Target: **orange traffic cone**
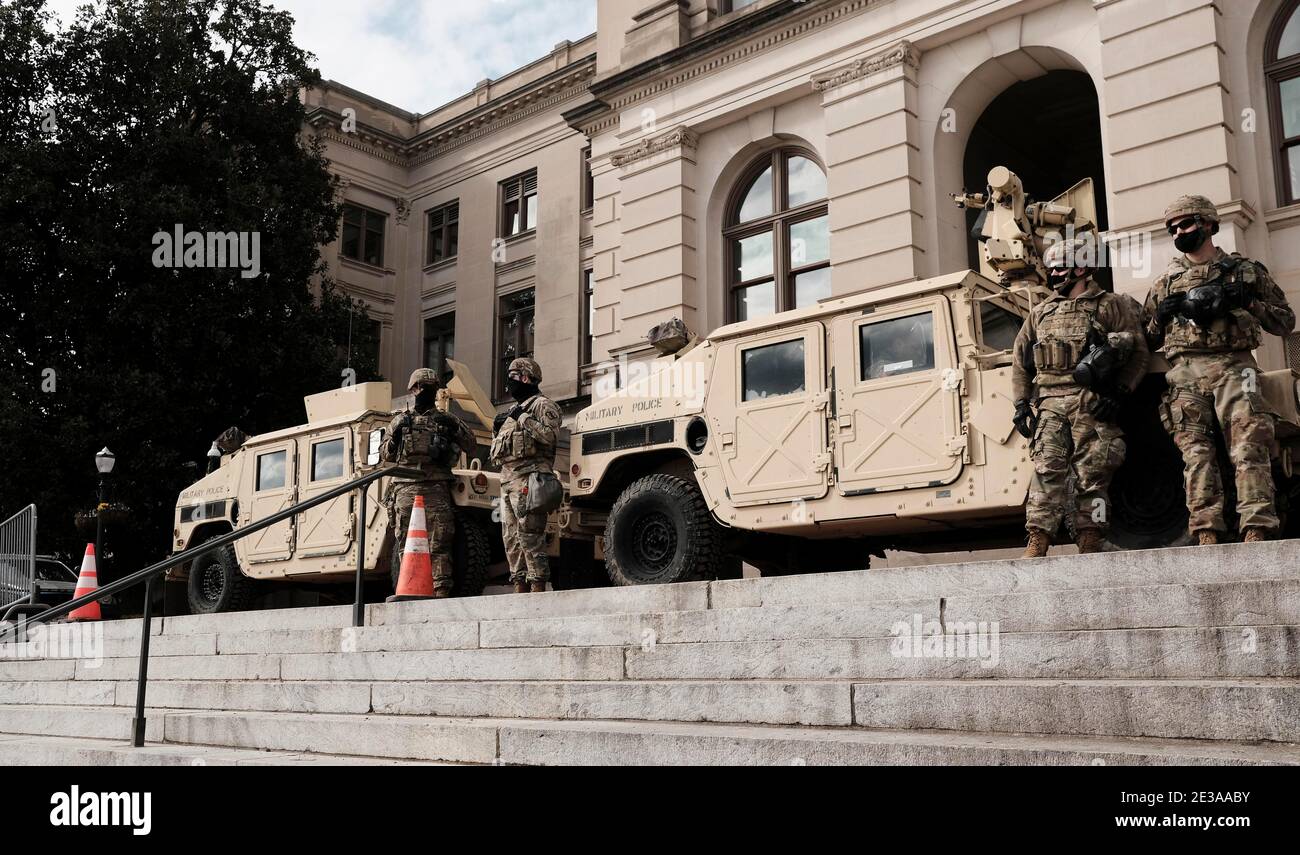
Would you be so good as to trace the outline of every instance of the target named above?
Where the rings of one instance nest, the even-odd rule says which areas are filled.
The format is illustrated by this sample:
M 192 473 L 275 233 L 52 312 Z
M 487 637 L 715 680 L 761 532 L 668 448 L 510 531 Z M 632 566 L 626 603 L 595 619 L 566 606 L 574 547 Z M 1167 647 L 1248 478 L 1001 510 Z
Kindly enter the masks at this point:
M 415 498 L 401 563 L 399 578 L 395 594 L 387 598 L 388 602 L 429 599 L 434 595 L 433 573 L 428 538 L 424 498 L 418 494 Z
M 88 544 L 74 593 L 74 599 L 93 593 L 98 589 L 97 576 L 97 568 L 94 544 Z M 76 609 L 69 614 L 67 620 L 71 621 L 92 620 L 102 620 L 101 608 L 99 601 L 93 601 Z

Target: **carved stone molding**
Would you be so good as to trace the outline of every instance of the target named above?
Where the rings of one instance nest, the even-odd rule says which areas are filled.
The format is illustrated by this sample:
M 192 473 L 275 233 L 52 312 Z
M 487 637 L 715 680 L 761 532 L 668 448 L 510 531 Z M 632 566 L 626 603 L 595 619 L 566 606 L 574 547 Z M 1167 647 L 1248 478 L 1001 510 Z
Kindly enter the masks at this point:
M 404 225 L 408 222 L 412 208 L 412 204 L 411 200 L 399 197 L 395 201 L 396 212 L 395 216 L 395 220 L 398 225 Z
M 614 167 L 619 168 L 661 152 L 680 147 L 694 149 L 698 144 L 698 136 L 687 127 L 680 126 L 658 136 L 641 140 L 635 144 L 618 150 L 611 154 L 610 161 Z
M 881 52 L 865 58 L 857 60 L 850 64 L 827 72 L 818 73 L 811 78 L 812 86 L 818 91 L 825 91 L 899 65 L 905 65 L 914 69 L 919 69 L 921 53 L 910 41 L 903 40 Z

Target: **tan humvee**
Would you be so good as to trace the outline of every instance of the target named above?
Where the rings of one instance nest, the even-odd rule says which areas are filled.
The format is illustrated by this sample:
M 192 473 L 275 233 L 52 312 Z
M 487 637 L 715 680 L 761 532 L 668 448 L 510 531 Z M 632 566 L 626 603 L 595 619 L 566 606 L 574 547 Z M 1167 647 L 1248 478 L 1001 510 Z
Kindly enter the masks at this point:
M 405 398 L 394 401 L 388 382 L 370 382 L 306 396 L 307 424 L 247 438 L 240 447 L 220 457 L 220 466 L 180 494 L 176 505 L 173 550 L 179 552 L 334 488 L 380 466 L 379 449 L 394 411 L 404 406 Z M 204 613 L 248 608 L 257 582 L 338 583 L 355 577 L 358 496 L 354 491 L 201 557 L 168 573 L 168 582 L 187 582 L 187 597 L 191 612 Z M 499 518 L 495 515 L 501 476 L 482 467 L 479 459 L 463 456 L 451 489 L 458 517 L 455 549 L 456 595 L 478 595 L 486 584 L 493 557 L 502 551 Z M 366 489 L 365 574 L 394 578 L 399 559 L 393 545 L 387 496 L 392 479 L 384 477 Z M 491 437 L 491 405 L 464 366 L 448 360 L 455 374 L 440 397 L 439 408 L 460 405 L 480 443 Z
M 981 210 L 982 272 L 965 271 L 899 284 L 717 329 L 704 340 L 667 334 L 670 352 L 655 371 L 579 412 L 572 433 L 571 511 L 606 525 L 598 544 L 613 582 L 627 584 L 735 576 L 741 558 L 768 573 L 860 567 L 886 547 L 928 551 L 1023 542 L 1024 507 L 1032 469 L 1027 442 L 1013 428 L 1011 345 L 1030 307 L 1047 293 L 1040 253 L 1069 226 L 1077 233 L 1092 230 L 1095 217 L 1090 180 L 1047 204 L 1032 204 L 1012 172 L 1000 167 L 990 172 L 988 194 L 959 194 L 957 204 Z M 1144 382 L 1139 406 L 1128 407 L 1129 465 L 1114 479 L 1111 537 L 1116 544 L 1130 546 L 1175 543 L 1186 531 L 1180 456 L 1159 423 L 1155 405 L 1163 379 L 1159 372 Z M 1283 432 L 1292 437 L 1298 421 L 1295 376 L 1284 370 L 1263 376 L 1261 386 L 1284 417 Z M 1282 456 L 1289 477 L 1290 450 Z

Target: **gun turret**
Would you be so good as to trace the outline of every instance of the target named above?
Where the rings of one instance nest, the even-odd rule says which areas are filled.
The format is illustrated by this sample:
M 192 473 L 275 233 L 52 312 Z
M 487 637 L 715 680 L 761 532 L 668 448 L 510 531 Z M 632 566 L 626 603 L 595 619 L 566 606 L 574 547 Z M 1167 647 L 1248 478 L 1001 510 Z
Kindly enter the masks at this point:
M 986 193 L 952 193 L 953 201 L 961 208 L 981 211 L 971 236 L 981 243 L 981 272 L 1007 286 L 1026 284 L 1033 286 L 1046 284 L 1046 274 L 1042 259 L 1046 247 L 1069 234 L 1075 235 L 1095 229 L 1095 205 L 1091 179 L 1084 179 L 1052 201 L 1035 202 L 1025 192 L 1020 178 L 1006 167 L 998 166 L 988 172 Z

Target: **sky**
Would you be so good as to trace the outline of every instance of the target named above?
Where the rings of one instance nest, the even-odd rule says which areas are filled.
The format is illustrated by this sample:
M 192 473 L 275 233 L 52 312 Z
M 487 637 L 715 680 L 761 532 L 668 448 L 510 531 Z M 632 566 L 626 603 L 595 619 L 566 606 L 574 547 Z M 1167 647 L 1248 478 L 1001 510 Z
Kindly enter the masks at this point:
M 268 0 L 295 17 L 295 37 L 300 46 L 316 55 L 320 74 L 406 110 L 423 114 L 468 92 L 483 78 L 496 78 L 549 53 L 560 40 L 577 41 L 595 31 L 597 0 L 335 0 Z M 47 7 L 66 20 L 83 0 L 48 0 Z

